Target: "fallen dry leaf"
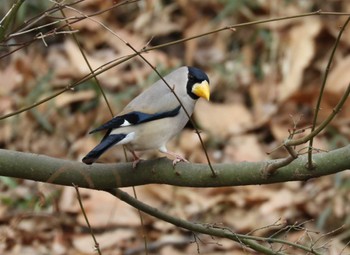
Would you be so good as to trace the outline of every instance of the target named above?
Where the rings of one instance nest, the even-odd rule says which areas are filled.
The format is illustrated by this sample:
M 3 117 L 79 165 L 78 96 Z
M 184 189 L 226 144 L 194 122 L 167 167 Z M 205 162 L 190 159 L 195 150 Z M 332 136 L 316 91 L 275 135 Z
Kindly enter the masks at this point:
M 283 76 L 281 84 L 278 85 L 278 100 L 282 102 L 295 93 L 302 84 L 303 77 L 303 73 L 305 69 L 309 64 L 314 55 L 315 51 L 315 42 L 314 40 L 322 28 L 320 20 L 316 18 L 309 18 L 313 21 L 307 20 L 309 21 L 304 20 L 298 25 L 293 27 L 290 33 L 290 37 L 284 46 L 286 56 L 283 60 L 281 68 L 282 68 L 282 74 Z
M 224 162 L 241 161 L 259 161 L 267 158 L 267 154 L 263 150 L 256 136 L 254 135 L 242 135 L 240 136 L 235 136 L 230 138 L 226 145 L 225 152 L 224 150 L 225 156 Z
M 350 81 L 350 74 L 348 70 L 349 70 L 350 62 L 350 56 L 348 56 L 338 61 L 336 65 L 331 69 L 329 75 L 325 90 L 332 92 L 339 95 L 339 98 L 349 85 Z
M 102 251 L 108 248 L 119 247 L 119 249 L 123 246 L 122 243 L 124 241 L 133 238 L 135 235 L 135 231 L 131 229 L 117 229 L 115 230 L 106 232 L 102 234 L 95 234 L 96 240 L 98 240 L 99 247 L 101 251 Z M 94 245 L 95 247 L 91 234 L 84 234 L 86 235 L 79 236 L 75 238 L 74 237 L 73 243 L 74 247 L 81 252 L 88 254 L 92 254 L 95 250 Z
M 269 201 L 265 202 L 260 208 L 261 213 L 265 215 L 268 215 L 273 212 L 277 210 L 292 206 L 294 202 L 294 193 L 286 189 L 282 189 L 271 196 Z
M 199 124 L 205 130 L 209 131 L 213 135 L 222 139 L 226 138 L 229 135 L 235 135 L 240 134 L 249 129 L 253 125 L 253 121 L 251 113 L 244 105 L 240 104 L 221 104 L 209 103 L 201 99 L 196 106 L 195 113 L 195 117 Z
M 119 226 L 138 226 L 140 223 L 140 219 L 135 209 L 126 204 L 107 193 L 103 192 L 98 192 L 91 190 L 80 189 L 81 196 L 86 198 L 82 201 L 88 218 L 91 225 L 95 227 L 105 227 L 114 225 Z M 81 213 L 78 218 L 78 222 L 82 225 L 86 225 L 85 219 Z M 125 189 L 130 192 L 132 189 Z
M 82 101 L 87 101 L 92 99 L 96 97 L 96 95 L 95 91 L 91 90 L 83 90 L 85 91 L 70 92 L 66 92 L 64 93 L 60 96 L 55 99 L 55 106 L 56 104 L 57 108 L 61 108 L 65 107 L 70 104 Z
M 157 11 L 157 7 L 155 6 L 151 9 L 147 9 L 138 16 L 133 25 L 134 31 L 141 32 L 146 36 L 150 38 L 157 36 L 163 36 L 172 33 L 176 32 L 181 31 L 183 22 L 183 20 L 172 20 L 171 15 L 177 8 L 176 4 L 173 3 L 165 7 L 161 12 Z
M 71 68 L 75 68 L 77 71 L 76 75 L 79 76 L 88 74 L 90 72 L 89 68 L 84 59 L 79 49 L 79 48 L 74 41 L 70 40 L 66 40 L 64 46 L 66 53 L 68 56 L 71 63 Z M 112 55 L 111 57 L 110 55 L 111 59 L 107 60 L 108 61 L 95 58 L 91 54 L 85 53 L 87 59 L 93 70 L 94 70 L 103 65 L 110 60 L 112 60 Z

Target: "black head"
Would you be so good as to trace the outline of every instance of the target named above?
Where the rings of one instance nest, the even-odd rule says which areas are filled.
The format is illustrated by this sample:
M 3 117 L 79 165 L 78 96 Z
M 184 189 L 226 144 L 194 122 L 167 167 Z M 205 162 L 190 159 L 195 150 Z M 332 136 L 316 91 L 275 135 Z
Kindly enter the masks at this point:
M 193 99 L 196 100 L 200 97 L 193 93 L 193 86 L 196 84 L 204 82 L 202 81 L 207 81 L 209 85 L 209 79 L 207 75 L 201 70 L 197 68 L 188 66 L 188 74 L 187 91 L 188 95 Z

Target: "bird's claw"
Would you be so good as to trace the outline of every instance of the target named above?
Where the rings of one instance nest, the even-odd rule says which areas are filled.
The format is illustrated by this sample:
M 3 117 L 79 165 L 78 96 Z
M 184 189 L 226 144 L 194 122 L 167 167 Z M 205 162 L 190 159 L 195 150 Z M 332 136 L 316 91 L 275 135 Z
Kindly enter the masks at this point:
M 176 164 L 180 162 L 184 162 L 189 163 L 189 161 L 183 157 L 179 155 L 176 155 L 175 158 L 172 163 L 174 168 Z
M 135 159 L 132 164 L 133 169 L 136 169 L 137 165 L 140 163 L 141 159 L 139 158 L 137 159 Z
M 136 170 L 137 165 L 140 163 L 141 159 L 142 158 L 138 157 L 136 153 L 134 152 L 136 151 L 130 150 L 129 150 L 132 154 L 134 158 L 134 160 L 132 164 L 134 170 L 135 168 Z

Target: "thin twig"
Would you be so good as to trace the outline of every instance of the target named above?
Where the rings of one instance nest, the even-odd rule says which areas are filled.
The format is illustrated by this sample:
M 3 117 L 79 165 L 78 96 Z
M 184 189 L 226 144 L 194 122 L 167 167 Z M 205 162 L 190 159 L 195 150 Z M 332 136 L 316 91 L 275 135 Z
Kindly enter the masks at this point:
M 10 113 L 0 116 L 0 120 L 6 119 L 7 118 L 29 110 L 51 100 L 67 91 L 69 91 L 73 89 L 84 82 L 92 78 L 93 77 L 105 72 L 113 67 L 122 63 L 132 58 L 133 54 L 128 56 L 122 57 L 114 61 L 112 61 L 106 64 L 103 64 L 102 67 L 106 67 L 101 69 L 101 66 L 93 70 L 93 74 L 89 73 L 77 81 L 72 84 L 68 85 L 63 89 L 53 94 L 52 95 L 42 99 L 31 105 L 20 109 Z
M 233 234 L 229 231 L 225 229 L 221 229 L 201 224 L 197 224 L 187 221 L 173 217 L 158 210 L 140 201 L 135 199 L 131 196 L 125 192 L 119 189 L 115 189 L 111 190 L 106 190 L 106 191 L 132 206 L 148 214 L 182 228 L 195 232 L 211 235 L 219 237 L 224 237 L 236 241 L 239 239 L 248 247 L 252 249 L 260 252 L 264 254 L 276 254 L 269 249 L 251 240 L 249 236 L 241 235 L 237 234 Z M 282 253 L 277 253 L 280 255 Z
M 312 133 L 315 129 L 319 111 L 320 111 L 320 107 L 323 96 L 323 95 L 327 80 L 330 69 L 333 62 L 334 56 L 342 35 L 350 20 L 350 16 L 341 28 L 339 32 L 334 45 L 329 59 L 326 67 L 320 91 L 316 105 L 311 131 Z M 308 157 L 308 169 L 313 169 L 312 154 L 313 142 L 313 138 L 315 137 L 311 137 L 309 142 Z
M 6 41 L 10 39 L 11 34 L 15 33 L 19 33 L 28 29 L 29 29 L 44 18 L 56 12 L 61 8 L 63 8 L 66 6 L 73 6 L 85 0 L 78 0 L 76 1 L 71 3 L 65 4 L 61 4 L 61 7 L 54 5 L 50 8 L 29 19 L 29 20 L 24 22 L 24 24 L 25 26 L 14 29 L 13 32 L 3 41 Z
M 144 242 L 144 250 L 146 255 L 148 255 L 149 254 L 148 241 L 147 235 L 145 230 L 145 226 L 143 216 L 141 212 L 138 208 L 136 208 L 138 212 L 141 225 L 142 229 L 142 235 Z M 138 199 L 135 186 L 132 186 L 134 198 L 137 200 L 139 200 Z M 125 151 L 125 146 L 124 149 Z
M 12 11 L 15 7 L 16 4 L 14 3 L 4 16 L 0 21 L 0 27 L 4 27 L 3 22 L 4 24 L 5 19 L 10 15 Z
M 159 49 L 169 46 L 181 43 L 198 38 L 226 30 L 230 30 L 234 28 L 255 25 L 274 21 L 305 17 L 307 16 L 322 15 L 350 15 L 350 13 L 330 13 L 318 11 L 304 14 L 284 17 L 244 23 L 243 23 L 222 28 L 201 34 L 166 43 L 143 49 L 139 52 L 141 53 Z M 96 75 L 96 76 L 122 63 L 131 59 L 138 55 L 134 53 L 128 56 L 124 56 L 121 60 L 118 58 L 109 62 L 108 65 L 104 64 L 94 70 L 94 75 L 90 73 L 84 76 L 74 83 L 68 86 L 64 89 L 55 93 L 52 95 L 39 101 L 36 103 L 4 115 L 0 116 L 0 120 L 13 116 L 31 109 L 54 98 L 67 91 L 90 79 Z M 0 56 L 0 60 L 1 59 L 31 44 L 35 39 L 31 40 L 31 41 L 24 43 L 24 45 L 17 48 Z M 304 143 L 309 140 L 306 140 Z
M 72 36 L 79 49 L 82 56 L 83 56 L 84 60 L 87 65 L 89 69 L 91 74 L 94 74 L 94 71 L 89 61 L 88 60 L 86 55 L 82 48 L 82 46 L 76 35 L 73 33 L 72 32 Z M 93 75 L 93 78 L 98 86 L 99 89 L 102 95 L 112 117 L 115 116 L 111 107 L 104 91 L 96 75 Z M 63 10 L 61 9 L 60 9 L 65 21 L 68 23 L 67 20 L 68 20 Z M 73 31 L 72 27 L 68 24 L 68 26 L 69 31 L 73 32 Z
M 57 24 L 61 22 L 67 21 L 67 20 L 71 18 L 66 18 L 64 19 L 58 20 L 44 24 L 40 26 L 28 29 L 29 30 L 25 30 L 18 32 L 10 34 L 8 37 L 11 38 L 28 33 L 39 30 L 46 27 Z
M 272 250 L 264 246 L 257 243 L 257 241 L 270 242 L 274 242 L 283 244 L 303 250 L 316 255 L 322 255 L 315 250 L 305 246 L 291 242 L 279 239 L 271 238 L 258 237 L 234 233 L 230 229 L 223 227 L 217 227 L 216 225 L 204 224 L 193 223 L 188 221 L 173 217 L 134 198 L 125 192 L 119 189 L 110 189 L 105 191 L 117 197 L 123 201 L 136 208 L 148 214 L 182 228 L 186 229 L 195 233 L 201 233 L 213 236 L 227 238 L 234 241 L 239 242 L 252 249 L 263 254 L 269 254 L 280 255 L 285 253 L 272 251 Z
M 15 0 L 13 4 L 9 11 L 5 14 L 5 17 L 1 20 L 0 25 L 0 41 L 3 41 L 6 33 L 12 23 L 13 19 L 14 20 L 21 5 L 23 4 L 24 0 Z
M 313 131 L 307 135 L 301 138 L 293 140 L 287 140 L 285 143 L 286 146 L 294 146 L 302 144 L 307 142 L 321 132 L 324 128 L 328 126 L 328 125 L 334 118 L 341 109 L 343 106 L 350 93 L 350 84 L 349 84 L 346 90 L 342 96 L 342 97 L 329 116 Z
M 292 147 L 298 145 L 303 144 L 310 140 L 312 138 L 319 134 L 323 129 L 329 125 L 329 124 L 341 109 L 343 106 L 350 93 L 350 84 L 349 84 L 341 99 L 333 110 L 333 111 L 316 129 L 307 135 L 301 138 L 293 140 L 288 139 L 284 142 L 284 146 L 290 154 L 290 156 L 268 165 L 263 169 L 263 175 L 266 176 L 271 176 L 271 174 L 275 173 L 278 169 L 289 164 L 297 158 L 298 156 Z M 314 162 L 311 166 L 315 167 Z M 310 169 L 307 163 L 307 168 Z
M 283 167 L 288 165 L 296 159 L 292 156 L 291 155 L 287 157 L 279 160 L 272 163 L 268 163 L 262 170 L 262 175 L 265 177 L 263 178 L 267 178 L 273 175 L 276 171 L 282 167 Z M 285 148 L 287 148 L 286 145 Z
M 350 239 L 344 246 L 340 252 L 339 255 L 342 255 L 345 250 L 350 244 Z
M 4 44 L 11 38 L 14 33 L 18 33 L 19 36 L 22 31 L 29 29 L 36 23 L 46 17 L 50 17 L 48 16 L 68 6 L 73 6 L 78 3 L 79 3 L 85 0 L 79 0 L 72 3 L 65 4 L 61 4 L 60 7 L 55 6 L 45 11 L 25 22 L 26 26 L 21 28 L 14 29 L 14 32 L 8 36 L 8 37 L 1 41 L 0 46 L 16 46 L 20 45 L 19 47 L 1 56 L 0 55 L 0 59 L 1 59 L 21 49 L 26 47 L 40 38 L 35 38 L 35 37 L 28 41 L 20 43 L 12 43 Z M 109 11 L 115 8 L 123 5 L 133 3 L 141 0 L 126 0 L 116 4 L 108 8 L 89 14 L 91 17 L 99 15 Z M 86 17 L 70 17 L 71 22 L 69 22 L 69 25 L 72 25 L 82 20 L 86 19 Z M 57 31 L 66 28 L 68 24 L 65 24 L 60 27 L 56 28 L 46 33 L 54 36 L 53 30 Z
M 341 225 L 341 226 L 330 231 L 321 235 L 320 237 L 316 239 L 310 248 L 311 248 L 315 247 L 318 242 L 324 238 L 328 236 L 334 235 L 335 233 L 341 231 L 339 230 L 344 230 L 344 226 L 346 225 Z M 323 247 L 325 245 L 323 244 L 319 247 L 314 249 L 319 249 Z
M 99 243 L 98 243 L 96 238 L 93 232 L 92 228 L 90 224 L 87 216 L 83 205 L 82 202 L 78 186 L 72 184 L 75 189 L 77 194 L 77 198 L 79 203 L 79 205 L 83 214 L 85 221 L 87 224 L 90 231 L 90 233 L 92 237 L 95 244 L 95 250 L 99 253 L 97 254 L 102 255 L 101 251 L 99 247 Z

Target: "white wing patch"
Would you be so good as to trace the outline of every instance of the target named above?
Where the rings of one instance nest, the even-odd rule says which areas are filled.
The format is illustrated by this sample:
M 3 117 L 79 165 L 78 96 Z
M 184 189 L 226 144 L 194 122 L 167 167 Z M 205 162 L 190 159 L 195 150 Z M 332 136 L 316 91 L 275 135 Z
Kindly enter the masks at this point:
M 124 120 L 123 124 L 119 125 L 122 127 L 130 126 L 132 124 L 130 123 L 126 120 L 124 118 Z
M 134 140 L 135 136 L 135 132 L 132 132 L 128 134 L 127 133 L 126 137 L 119 142 L 117 143 L 120 144 L 126 144 Z
M 167 153 L 167 149 L 165 145 L 162 145 L 159 149 L 159 151 L 163 153 Z

